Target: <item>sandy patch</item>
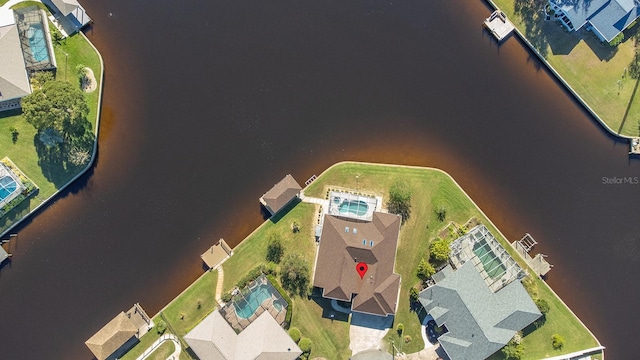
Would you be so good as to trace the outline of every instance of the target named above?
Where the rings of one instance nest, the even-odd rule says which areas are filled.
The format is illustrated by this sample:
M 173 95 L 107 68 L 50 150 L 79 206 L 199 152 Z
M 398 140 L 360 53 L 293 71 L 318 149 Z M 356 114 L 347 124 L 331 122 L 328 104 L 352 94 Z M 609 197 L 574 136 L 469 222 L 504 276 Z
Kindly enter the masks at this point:
M 82 79 L 81 83 L 81 87 L 83 91 L 89 93 L 95 91 L 97 87 L 97 82 L 94 73 L 92 69 L 88 67 L 85 67 L 86 74 Z

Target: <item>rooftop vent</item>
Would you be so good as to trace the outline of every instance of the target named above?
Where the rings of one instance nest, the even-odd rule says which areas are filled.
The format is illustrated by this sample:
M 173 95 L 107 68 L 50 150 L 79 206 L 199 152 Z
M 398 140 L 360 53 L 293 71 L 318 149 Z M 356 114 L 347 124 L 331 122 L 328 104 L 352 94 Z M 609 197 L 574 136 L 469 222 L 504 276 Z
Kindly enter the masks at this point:
M 345 227 L 345 233 L 349 233 L 349 227 Z

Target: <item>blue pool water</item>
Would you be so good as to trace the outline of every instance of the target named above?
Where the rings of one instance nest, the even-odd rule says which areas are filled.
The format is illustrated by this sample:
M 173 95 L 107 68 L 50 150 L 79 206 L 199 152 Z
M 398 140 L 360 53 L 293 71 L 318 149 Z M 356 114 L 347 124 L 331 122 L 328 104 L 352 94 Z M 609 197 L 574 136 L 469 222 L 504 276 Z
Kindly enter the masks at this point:
M 368 203 L 359 200 L 355 201 L 344 200 L 339 206 L 339 212 L 344 214 L 348 212 L 358 216 L 361 216 L 367 213 L 368 207 Z
M 30 47 L 34 58 L 38 62 L 49 61 L 49 54 L 48 52 L 46 38 L 41 24 L 32 24 L 27 33 L 29 40 Z
M 239 317 L 246 319 L 250 318 L 256 311 L 259 307 L 262 302 L 270 298 L 272 295 L 266 286 L 259 286 L 252 290 L 249 294 L 245 296 L 246 302 L 245 300 L 241 300 L 237 302 L 234 302 L 236 313 Z
M 17 186 L 16 182 L 10 177 L 9 176 L 5 176 L 1 178 L 0 179 L 0 201 L 2 201 L 9 197 L 12 193 L 16 190 Z

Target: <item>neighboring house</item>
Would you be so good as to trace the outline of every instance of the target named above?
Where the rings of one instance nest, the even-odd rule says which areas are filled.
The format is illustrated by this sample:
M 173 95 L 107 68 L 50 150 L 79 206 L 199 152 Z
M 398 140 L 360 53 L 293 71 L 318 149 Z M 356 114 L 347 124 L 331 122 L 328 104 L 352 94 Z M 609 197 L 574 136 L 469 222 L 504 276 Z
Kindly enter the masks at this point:
M 20 108 L 20 102 L 21 98 L 31 93 L 31 88 L 28 74 L 25 68 L 25 63 L 16 24 L 8 24 L 10 25 L 0 26 L 0 111 L 16 109 Z
M 183 338 L 201 360 L 295 360 L 303 353 L 287 333 L 268 312 L 264 312 L 238 335 L 220 313 L 217 309 L 209 315 Z
M 592 31 L 603 41 L 610 42 L 619 34 L 630 25 L 634 23 L 640 16 L 639 4 L 637 0 L 575 0 L 571 1 L 563 0 L 549 0 L 549 4 L 551 8 L 556 14 L 557 19 L 570 31 L 576 31 L 584 27 L 588 30 Z
M 450 263 L 456 270 L 449 265 L 432 277 L 436 283 L 419 293 L 419 301 L 438 326 L 445 326 L 448 331 L 437 339 L 451 360 L 477 360 L 485 359 L 506 345 L 516 333 L 535 321 L 542 315 L 520 281 L 525 274 L 515 261 L 498 242 L 484 225 L 478 225 L 451 244 Z
M 400 275 L 394 273 L 395 259 L 401 220 L 400 216 L 386 213 L 374 212 L 371 221 L 361 221 L 325 214 L 314 275 L 313 286 L 322 288 L 323 297 L 347 302 L 351 302 L 352 311 L 382 316 L 396 313 L 400 283 Z M 366 272 L 358 268 L 360 263 L 366 264 Z
M 0 27 L 0 111 L 16 109 L 21 107 L 20 101 L 22 97 L 29 95 L 32 91 L 29 80 L 29 74 L 39 71 L 56 69 L 56 63 L 49 31 L 48 22 L 45 11 L 35 6 L 31 6 L 13 11 L 13 20 L 3 16 L 3 20 L 10 23 Z
M 271 215 L 274 215 L 287 205 L 298 196 L 302 188 L 290 174 L 288 174 L 260 198 L 260 203 L 268 210 Z
M 154 324 L 139 304 L 135 304 L 129 311 L 120 313 L 89 339 L 85 343 L 98 360 L 113 360 L 120 357 L 139 342 L 139 338 L 152 328 Z
M 79 3 L 77 0 L 43 0 L 42 2 L 51 9 L 54 17 L 60 22 L 66 32 L 69 34 L 75 33 L 91 22 L 91 18 L 87 14 L 84 8 Z

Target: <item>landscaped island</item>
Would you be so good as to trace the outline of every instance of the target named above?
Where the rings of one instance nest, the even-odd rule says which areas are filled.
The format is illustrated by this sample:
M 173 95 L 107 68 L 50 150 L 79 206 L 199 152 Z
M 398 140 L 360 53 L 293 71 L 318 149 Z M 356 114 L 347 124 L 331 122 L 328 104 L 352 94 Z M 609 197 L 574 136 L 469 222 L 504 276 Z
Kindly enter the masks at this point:
M 0 217 L 0 234 L 4 233 L 87 170 L 91 165 L 96 146 L 102 86 L 103 66 L 99 53 L 81 32 L 64 38 L 49 18 L 51 9 L 39 2 L 31 1 L 12 5 L 6 4 L 0 11 L 15 16 L 15 24 L 0 24 L 0 34 L 5 36 L 0 51 L 12 55 L 10 63 L 0 65 L 4 70 L 11 72 L 9 78 L 21 87 L 21 92 L 11 92 L 0 89 L 5 95 L 3 106 L 11 110 L 0 111 L 0 158 L 8 157 L 39 189 Z M 64 23 L 70 19 L 56 12 L 56 23 L 68 31 L 73 24 Z M 62 104 L 67 107 L 66 111 L 54 110 Z M 52 114 L 66 114 L 57 121 Z M 23 112 L 16 108 L 21 100 Z M 18 34 L 31 37 L 19 38 Z M 56 74 L 54 78 L 45 74 Z M 6 16 L 2 20 L 12 20 Z
M 473 279 L 475 288 L 487 286 L 486 292 L 518 294 L 522 299 L 495 307 L 513 306 L 528 315 L 517 315 L 527 326 L 510 341 L 507 350 L 496 352 L 491 358 L 541 359 L 601 347 L 591 333 L 541 279 L 537 277 L 498 230 L 448 174 L 436 169 L 356 163 L 340 163 L 330 168 L 302 191 L 300 198 L 290 202 L 233 249 L 233 255 L 214 271 L 207 272 L 152 319 L 159 330 L 151 329 L 123 359 L 135 359 L 163 334 L 172 333 L 179 337 L 183 350 L 180 359 L 189 359 L 188 351 L 198 352 L 219 340 L 202 338 L 214 326 L 236 329 L 226 336 L 235 343 L 257 326 L 265 326 L 265 315 L 285 328 L 298 347 L 288 345 L 278 328 L 270 329 L 278 343 L 293 351 L 302 351 L 301 358 L 347 359 L 363 349 L 357 333 L 366 325 L 353 323 L 356 314 L 390 320 L 389 329 L 372 348 L 390 353 L 415 353 L 426 348 L 435 349 L 438 345 L 425 344 L 423 338 L 433 339 L 425 331 L 426 316 L 441 317 L 443 307 L 452 312 L 458 311 L 452 302 L 433 308 L 433 301 L 440 301 L 437 288 L 448 288 L 457 281 L 461 299 L 470 296 L 464 293 L 465 279 Z M 346 254 L 331 248 L 331 256 L 355 256 L 355 261 L 340 265 L 333 259 L 317 260 L 325 255 L 318 253 L 328 238 L 335 248 L 355 235 L 366 239 L 357 244 L 347 245 Z M 351 284 L 349 277 L 376 285 L 369 294 L 364 286 L 351 302 L 333 300 L 338 289 L 348 289 Z M 397 248 L 393 272 L 384 269 L 385 254 L 365 251 L 381 244 L 385 247 L 394 246 L 397 235 Z M 448 281 L 434 274 L 431 261 L 439 268 L 449 263 L 458 267 L 457 271 L 445 270 Z M 452 249 L 471 239 L 473 251 L 466 259 Z M 404 214 L 402 226 L 391 214 L 383 215 L 387 209 Z M 345 269 L 321 268 L 327 260 Z M 499 328 L 514 328 L 512 320 L 503 320 Z M 399 284 L 399 299 L 388 296 Z M 592 350 L 592 358 L 602 359 L 601 350 Z M 439 335 L 452 321 L 434 329 Z M 327 278 L 326 270 L 339 275 L 336 279 Z M 429 259 L 444 258 L 455 257 L 441 263 Z M 474 269 L 471 265 L 476 257 L 481 260 Z M 324 288 L 310 287 L 322 281 Z M 383 272 L 385 279 L 373 279 Z M 504 281 L 506 273 L 512 279 Z M 484 282 L 478 274 L 485 274 Z M 458 238 L 453 244 L 449 238 Z

